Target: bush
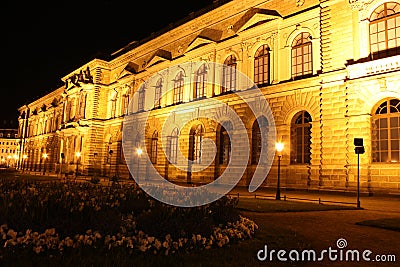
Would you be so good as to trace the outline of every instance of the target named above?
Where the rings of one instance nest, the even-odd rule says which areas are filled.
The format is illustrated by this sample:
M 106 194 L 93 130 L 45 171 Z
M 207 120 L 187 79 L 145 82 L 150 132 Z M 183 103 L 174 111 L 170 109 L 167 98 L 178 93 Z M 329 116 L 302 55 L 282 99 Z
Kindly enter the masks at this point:
M 92 177 L 90 181 L 92 184 L 99 184 L 100 183 L 100 179 L 99 178 L 95 176 L 96 177 Z
M 157 202 L 153 207 L 147 211 L 141 213 L 137 218 L 137 229 L 142 230 L 147 233 L 158 238 L 162 238 L 169 233 L 174 238 L 183 237 L 190 238 L 193 233 L 201 234 L 203 236 L 211 236 L 214 225 L 225 225 L 229 222 L 234 222 L 238 220 L 240 216 L 239 212 L 236 208 L 237 202 L 226 197 L 224 197 L 219 200 L 207 205 L 192 208 L 174 207 Z

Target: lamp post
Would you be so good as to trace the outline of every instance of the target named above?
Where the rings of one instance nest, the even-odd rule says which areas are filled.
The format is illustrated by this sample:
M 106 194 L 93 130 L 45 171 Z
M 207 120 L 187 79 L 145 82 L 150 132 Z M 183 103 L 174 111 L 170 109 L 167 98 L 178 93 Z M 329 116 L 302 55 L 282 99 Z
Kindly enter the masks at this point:
M 81 155 L 81 151 L 80 153 L 79 151 L 75 153 L 76 158 L 77 156 L 76 163 L 76 169 L 75 176 L 77 179 L 78 175 L 79 167 L 79 163 Z
M 140 156 L 142 155 L 143 151 L 141 148 L 137 148 L 136 150 L 137 158 L 137 182 L 139 182 L 139 172 L 140 164 L 139 166 L 140 160 Z
M 23 165 L 22 170 L 24 173 L 25 169 L 26 159 L 29 157 L 25 154 L 22 156 L 23 161 Z
M 284 144 L 280 142 L 277 142 L 275 146 L 276 150 L 278 153 L 278 176 L 277 185 L 276 196 L 276 200 L 281 200 L 280 191 L 280 164 L 282 155 L 283 147 L 284 149 Z
M 43 153 L 42 158 L 43 156 L 43 166 L 44 164 L 43 169 L 43 175 L 45 175 L 46 169 L 46 161 L 48 157 L 48 154 L 47 153 Z

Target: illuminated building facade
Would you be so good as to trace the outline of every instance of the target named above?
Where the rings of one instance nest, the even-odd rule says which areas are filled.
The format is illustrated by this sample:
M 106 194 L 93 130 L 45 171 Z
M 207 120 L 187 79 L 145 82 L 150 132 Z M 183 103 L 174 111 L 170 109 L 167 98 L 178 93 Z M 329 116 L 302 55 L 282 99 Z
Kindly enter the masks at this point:
M 279 138 L 285 145 L 281 160 L 281 183 L 282 187 L 336 190 L 354 190 L 357 183 L 357 156 L 354 152 L 354 138 L 364 138 L 365 154 L 360 155 L 361 190 L 372 192 L 400 192 L 400 0 L 297 0 L 216 1 L 212 9 L 192 14 L 191 18 L 141 41 L 132 43 L 111 55 L 109 60 L 95 59 L 63 78 L 64 86 L 19 109 L 20 119 L 21 154 L 27 154 L 26 165 L 29 170 L 39 169 L 43 162 L 43 153 L 47 153 L 47 170 L 62 173 L 75 170 L 88 175 L 100 174 L 110 176 L 130 177 L 121 148 L 123 119 L 126 112 L 137 115 L 137 127 L 146 128 L 145 144 L 135 146 L 146 146 L 151 163 L 139 162 L 138 166 L 153 164 L 162 175 L 172 181 L 208 183 L 220 175 L 225 169 L 230 157 L 226 128 L 230 126 L 228 121 L 222 127 L 203 117 L 208 115 L 223 116 L 223 111 L 214 107 L 209 100 L 214 99 L 225 102 L 238 113 L 246 127 L 251 149 L 248 167 L 241 180 L 242 185 L 248 184 L 259 158 L 260 127 L 268 127 L 268 121 L 249 112 L 244 104 L 234 96 L 235 72 L 207 72 L 207 63 L 212 62 L 228 65 L 250 77 L 262 91 L 272 110 Z M 202 172 L 189 174 L 174 167 L 174 159 L 178 149 L 188 158 L 196 159 L 202 151 L 199 141 L 203 138 L 213 139 L 218 147 L 217 155 L 211 166 Z M 161 132 L 164 119 L 177 105 L 188 108 L 186 114 L 176 114 L 175 127 L 171 126 L 167 151 L 161 149 Z M 145 82 L 163 69 L 192 61 L 196 69 L 185 69 L 164 75 L 151 82 Z M 277 186 L 276 160 L 264 186 Z M 146 123 L 142 118 L 150 111 L 152 115 Z M 137 170 L 145 177 L 146 167 Z M 218 79 L 224 86 L 212 86 Z M 180 121 L 193 121 L 181 126 Z M 166 161 L 165 153 L 169 153 L 170 161 Z M 171 87 L 172 92 L 164 94 Z
M 16 129 L 0 129 L 0 166 L 3 167 L 9 167 L 13 168 L 16 167 L 18 160 L 18 141 L 19 143 L 18 134 L 18 130 Z

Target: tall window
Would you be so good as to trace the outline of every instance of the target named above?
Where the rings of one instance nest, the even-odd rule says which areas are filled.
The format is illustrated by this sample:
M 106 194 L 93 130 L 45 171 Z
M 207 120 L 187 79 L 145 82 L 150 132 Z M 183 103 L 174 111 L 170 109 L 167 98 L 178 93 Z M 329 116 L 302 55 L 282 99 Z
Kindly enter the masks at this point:
M 255 55 L 254 62 L 254 82 L 258 85 L 265 85 L 270 83 L 269 76 L 269 53 L 268 46 L 264 45 L 257 50 L 257 51 Z
M 141 87 L 138 94 L 138 111 L 142 111 L 144 110 L 145 96 L 145 91 L 144 87 Z
M 372 58 L 381 58 L 400 54 L 400 4 L 393 2 L 389 2 L 383 4 L 374 10 L 370 18 L 370 50 Z
M 252 154 L 251 160 L 252 164 L 258 164 L 260 158 L 262 146 L 262 142 L 266 143 L 266 141 L 268 130 L 268 123 L 267 119 L 263 116 L 258 118 L 254 121 L 252 128 L 252 151 L 251 156 Z
M 150 159 L 153 164 L 157 164 L 157 149 L 158 137 L 158 133 L 159 132 L 155 131 L 152 136 L 151 140 L 150 155 Z
M 127 115 L 125 114 L 129 114 L 129 110 L 128 109 L 130 101 L 130 97 L 131 91 L 129 90 L 131 89 L 127 90 L 125 94 L 123 96 L 123 101 L 122 112 L 120 113 Z
M 117 106 L 118 94 L 116 91 L 115 94 L 113 98 L 112 97 L 111 108 L 111 116 L 112 118 L 116 117 Z
M 162 86 L 162 79 L 159 79 L 156 84 L 155 89 L 154 107 L 155 108 L 159 108 L 161 105 Z
M 204 134 L 202 125 L 199 125 L 191 130 L 189 142 L 190 142 L 189 153 L 190 156 L 189 159 L 198 163 L 202 163 L 200 162 L 202 150 L 202 142 L 203 134 Z
M 390 99 L 383 102 L 376 110 L 372 117 L 372 142 L 373 162 L 399 162 L 400 158 L 400 99 Z
M 73 100 L 72 98 L 68 98 L 67 100 L 66 115 L 66 122 L 68 122 L 72 121 L 73 115 L 72 110 Z
M 296 36 L 297 37 L 293 40 L 292 47 L 292 79 L 296 78 L 301 77 L 312 74 L 312 48 L 311 37 L 309 33 L 303 32 Z
M 306 164 L 311 162 L 311 125 L 312 119 L 309 113 L 305 111 L 301 111 L 295 115 L 292 121 L 291 126 L 291 150 L 290 159 L 292 164 Z
M 168 137 L 168 153 L 167 153 L 169 161 L 172 163 L 176 163 L 177 161 L 178 143 L 179 130 L 176 128 L 172 131 L 171 136 Z
M 174 104 L 182 103 L 183 99 L 184 79 L 184 75 L 182 71 L 180 72 L 179 72 L 175 78 L 174 83 Z
M 222 84 L 221 93 L 224 93 L 230 91 L 234 91 L 236 87 L 236 77 L 237 61 L 235 56 L 231 55 L 226 59 L 224 63 L 223 74 L 223 79 Z
M 225 122 L 221 126 L 221 128 L 219 134 L 219 164 L 226 165 L 229 163 L 231 151 L 231 143 L 230 138 L 228 132 L 229 132 L 233 129 L 232 125 L 233 124 L 229 121 Z
M 195 82 L 194 99 L 199 98 L 201 98 L 205 96 L 206 87 L 207 77 L 207 68 L 205 64 L 203 64 L 198 70 L 196 73 Z
M 80 95 L 79 104 L 79 117 L 84 119 L 85 117 L 86 119 L 86 114 L 85 114 L 87 98 L 87 94 L 83 93 Z

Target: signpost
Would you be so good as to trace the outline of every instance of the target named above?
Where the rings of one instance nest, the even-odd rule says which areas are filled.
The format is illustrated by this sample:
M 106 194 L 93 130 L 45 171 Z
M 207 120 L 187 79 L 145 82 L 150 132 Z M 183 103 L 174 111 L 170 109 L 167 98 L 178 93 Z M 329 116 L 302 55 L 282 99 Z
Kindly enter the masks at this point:
M 364 154 L 365 153 L 365 149 L 363 145 L 363 138 L 354 138 L 355 153 L 356 153 L 358 157 L 357 170 L 357 208 L 358 208 L 362 207 L 360 205 L 360 154 Z

